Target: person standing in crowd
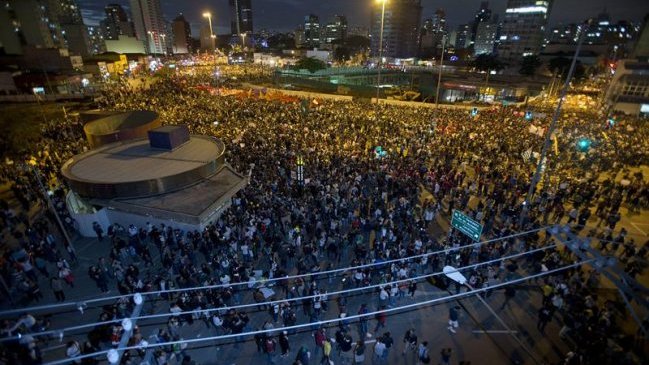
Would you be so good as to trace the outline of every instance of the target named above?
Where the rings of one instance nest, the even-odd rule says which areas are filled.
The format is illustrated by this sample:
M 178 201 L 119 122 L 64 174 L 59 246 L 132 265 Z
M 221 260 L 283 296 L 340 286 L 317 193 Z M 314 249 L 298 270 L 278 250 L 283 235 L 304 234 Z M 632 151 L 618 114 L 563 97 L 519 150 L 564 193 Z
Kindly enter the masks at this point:
M 314 337 L 315 347 L 313 352 L 314 356 L 318 356 L 319 352 L 323 350 L 324 344 L 325 341 L 327 337 L 326 335 L 326 331 L 324 327 L 322 327 L 315 331 L 313 337 Z
M 355 345 L 353 350 L 354 354 L 354 364 L 364 364 L 365 362 L 365 351 L 366 347 L 364 341 L 362 340 L 358 340 Z
M 337 335 L 336 341 L 338 345 L 339 353 L 339 357 L 342 365 L 350 365 L 353 361 L 353 353 L 352 349 L 354 344 L 353 340 L 350 334 L 346 330 L 340 334 L 339 338 Z
M 100 243 L 103 239 L 103 229 L 99 223 L 97 222 L 93 222 L 92 227 L 93 225 L 93 230 L 95 231 L 97 238 L 97 239 Z
M 450 361 L 452 353 L 452 349 L 450 348 L 443 348 L 440 353 L 441 357 L 442 365 L 450 365 Z
M 63 289 L 63 281 L 60 277 L 56 276 L 52 276 L 50 280 L 50 286 L 55 296 L 57 302 L 64 302 L 65 300 L 65 295 Z
M 364 302 L 360 307 L 359 312 L 358 310 L 358 315 L 360 315 L 358 327 L 359 337 L 362 339 L 364 339 L 368 333 L 368 320 L 366 315 L 369 311 L 366 304 Z
M 327 338 L 325 338 L 323 342 L 323 347 L 322 345 L 323 352 L 323 356 L 321 360 L 321 363 L 329 365 L 330 362 L 332 362 L 331 359 L 332 346 L 331 341 Z
M 418 339 L 416 334 L 414 328 L 410 328 L 412 329 L 407 330 L 405 334 L 403 339 L 404 347 L 402 353 L 405 356 L 407 352 L 412 352 L 416 351 L 418 342 Z
M 308 365 L 310 364 L 311 354 L 305 346 L 303 346 L 298 350 L 295 361 L 302 365 Z
M 459 313 L 460 307 L 458 306 L 453 306 L 449 309 L 449 313 L 448 330 L 452 333 L 456 333 L 457 328 L 459 327 L 459 323 L 458 321 L 459 317 Z
M 266 336 L 263 347 L 264 347 L 264 352 L 266 356 L 267 362 L 268 365 L 274 365 L 275 363 L 274 356 L 275 358 L 276 346 L 276 341 L 270 336 Z
M 393 337 L 392 339 L 391 334 L 388 330 L 388 332 L 385 332 L 381 338 L 381 340 L 385 345 L 385 349 L 383 355 L 384 361 L 385 359 L 386 363 L 389 357 L 390 350 L 394 343 Z
M 377 338 L 374 346 L 373 353 L 373 359 L 372 361 L 373 365 L 378 365 L 382 363 L 385 358 L 385 355 L 386 347 L 382 340 L 382 338 L 378 337 Z
M 379 312 L 375 315 L 377 323 L 375 328 L 374 329 L 374 334 L 378 334 L 379 329 L 386 326 L 387 314 L 383 311 L 385 310 L 385 306 L 383 306 L 379 308 Z
M 545 305 L 538 311 L 538 315 L 537 328 L 542 334 L 544 334 L 545 328 L 547 325 L 551 320 L 553 315 L 553 311 L 550 304 L 546 305 Z
M 424 341 L 419 344 L 417 351 L 417 357 L 420 364 L 429 364 L 431 359 L 430 358 L 428 347 L 427 348 L 428 342 Z
M 283 358 L 289 356 L 290 350 L 290 344 L 287 331 L 282 331 L 282 332 L 279 337 L 279 343 L 281 351 L 281 357 Z

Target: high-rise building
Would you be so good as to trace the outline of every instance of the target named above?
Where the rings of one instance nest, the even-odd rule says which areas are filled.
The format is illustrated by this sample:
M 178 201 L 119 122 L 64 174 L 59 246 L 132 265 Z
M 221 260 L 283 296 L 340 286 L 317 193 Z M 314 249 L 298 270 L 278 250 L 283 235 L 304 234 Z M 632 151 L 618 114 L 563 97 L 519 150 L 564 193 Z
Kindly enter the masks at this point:
M 7 54 L 21 54 L 23 46 L 32 46 L 38 48 L 67 48 L 71 54 L 85 56 L 90 54 L 90 42 L 87 29 L 83 22 L 79 8 L 74 0 L 5 0 L 0 7 L 0 23 L 7 26 L 0 27 L 0 43 Z
M 556 26 L 551 29 L 549 34 L 548 41 L 555 44 L 566 44 L 577 43 L 581 29 L 577 24 L 572 23 L 566 25 L 560 24 Z
M 448 34 L 448 31 L 446 23 L 446 15 L 444 9 L 437 9 L 433 17 L 425 20 L 422 29 L 420 46 L 421 50 L 420 54 L 424 57 L 437 56 L 441 55 L 442 49 L 442 43 Z M 445 42 L 448 42 L 447 37 Z
M 543 45 L 545 31 L 551 7 L 551 0 L 508 0 L 498 51 L 502 58 L 512 64 L 519 62 L 521 58 L 528 55 L 539 54 Z
M 8 0 L 3 2 L 0 8 L 0 24 L 4 24 L 0 28 L 0 44 L 6 54 L 22 54 L 24 46 L 31 46 L 39 48 L 44 48 L 65 47 L 65 40 L 58 21 L 52 15 L 49 2 L 42 0 Z
M 498 24 L 489 21 L 485 21 L 479 23 L 476 29 L 476 32 L 474 44 L 474 55 L 485 54 L 490 54 L 494 52 L 494 48 L 496 44 L 497 36 Z
M 479 23 L 491 21 L 492 12 L 489 8 L 489 4 L 488 1 L 482 1 L 479 9 L 474 16 L 474 20 L 471 25 L 471 31 L 470 44 L 466 46 L 474 45 L 477 35 Z
M 647 14 L 644 19 L 644 21 L 639 31 L 632 54 L 632 57 L 640 59 L 644 59 L 645 63 L 649 62 L 649 14 Z M 649 114 L 649 110 L 645 112 Z
M 457 49 L 462 49 L 466 48 L 470 46 L 471 28 L 471 24 L 460 24 L 457 28 L 454 46 Z
M 231 19 L 231 29 L 232 35 L 240 35 L 244 33 L 248 35 L 253 34 L 253 20 L 251 0 L 229 0 Z
M 301 48 L 305 46 L 306 44 L 304 26 L 300 25 L 294 30 L 293 34 L 296 47 Z
M 371 17 L 371 28 L 370 32 L 371 40 L 371 48 L 373 55 L 377 56 L 381 53 L 380 50 L 382 7 L 385 6 L 385 11 L 383 24 L 383 32 L 382 53 L 384 57 L 390 57 L 403 58 L 416 56 L 419 50 L 421 15 L 422 11 L 421 0 L 391 0 L 384 3 L 378 2 L 373 2 Z
M 348 25 L 346 17 L 341 15 L 335 15 L 333 20 L 326 25 L 325 30 L 324 43 L 330 44 L 335 40 L 339 39 L 341 40 L 345 38 L 347 34 L 347 29 Z
M 166 42 L 171 40 L 167 38 L 166 29 L 161 7 L 160 0 L 130 0 L 131 17 L 135 26 L 136 37 L 144 43 L 147 53 L 160 54 L 165 54 L 167 46 Z
M 101 24 L 105 39 L 110 40 L 117 40 L 120 35 L 132 37 L 134 34 L 133 23 L 129 21 L 126 13 L 122 6 L 118 4 L 108 4 L 104 9 L 106 17 Z
M 179 16 L 174 19 L 172 23 L 173 41 L 173 54 L 184 54 L 192 52 L 191 41 L 191 32 L 190 25 L 181 13 Z
M 304 25 L 304 41 L 306 46 L 310 48 L 314 47 L 318 47 L 320 45 L 321 33 L 319 17 L 313 14 L 305 16 Z
M 368 38 L 369 36 L 369 30 L 367 27 L 361 26 L 349 26 L 347 30 L 347 36 L 360 36 Z
M 70 53 L 78 55 L 86 56 L 90 54 L 91 43 L 89 37 L 87 28 L 83 21 L 80 9 L 74 0 L 48 0 L 49 4 L 49 11 L 50 17 L 59 24 L 65 43 L 66 48 L 68 48 Z
M 98 27 L 92 26 L 87 26 L 90 45 L 90 53 L 94 55 L 106 52 L 106 48 L 105 41 L 102 30 Z

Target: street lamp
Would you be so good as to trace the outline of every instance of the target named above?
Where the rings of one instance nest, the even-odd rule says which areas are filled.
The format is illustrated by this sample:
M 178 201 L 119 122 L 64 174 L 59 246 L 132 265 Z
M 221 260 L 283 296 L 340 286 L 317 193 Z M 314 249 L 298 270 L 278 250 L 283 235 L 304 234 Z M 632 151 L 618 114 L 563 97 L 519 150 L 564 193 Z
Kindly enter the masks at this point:
M 163 52 L 166 57 L 167 54 L 167 50 L 165 38 L 166 38 L 166 33 L 165 35 L 164 33 L 159 36 L 162 38 L 162 42 Z
M 147 31 L 148 34 L 151 38 L 151 42 L 149 46 L 149 51 L 150 53 L 152 48 L 151 46 L 153 46 L 154 51 L 155 49 L 155 32 L 151 31 Z M 152 53 L 156 53 L 154 52 L 152 52 Z
M 530 356 L 537 363 L 535 354 L 516 335 L 516 331 L 513 331 L 505 322 L 483 298 L 480 294 L 476 292 L 476 297 L 487 309 L 505 329 L 505 333 L 511 334 L 513 338 Z M 460 285 L 466 286 L 468 290 L 475 291 L 476 289 L 471 286 L 466 278 L 459 270 L 452 266 L 444 266 L 443 271 L 444 275 L 448 278 Z
M 538 159 L 537 166 L 529 187 L 519 219 L 519 225 L 521 230 L 527 216 L 535 191 L 537 183 L 540 181 L 547 152 L 551 143 L 551 137 L 553 134 L 560 115 L 562 106 L 565 99 L 574 73 L 581 48 L 585 38 L 586 31 L 582 31 L 578 39 L 577 45 L 572 60 L 570 68 L 565 80 L 563 87 L 559 96 L 558 103 L 551 122 L 548 129 L 545 133 L 544 142 L 541 151 L 540 158 Z M 586 27 L 590 26 L 592 19 L 589 19 L 581 26 Z
M 379 104 L 380 91 L 381 75 L 381 71 L 383 55 L 383 34 L 384 30 L 385 8 L 387 0 L 375 0 L 380 3 L 381 3 L 382 7 L 381 18 L 380 32 L 379 45 L 379 59 L 377 64 L 378 68 L 377 77 L 377 88 L 376 103 Z
M 212 37 L 214 36 L 213 32 L 212 23 L 212 17 L 210 12 L 204 12 L 202 15 L 203 17 L 208 18 L 210 33 L 210 37 Z
M 245 33 L 241 33 L 240 35 L 242 39 L 242 47 L 245 47 L 245 43 L 246 33 L 244 32 Z
M 446 37 L 445 33 L 442 38 L 442 51 L 440 59 L 439 68 L 438 79 L 436 91 L 435 100 L 436 108 L 440 107 L 439 106 L 439 94 L 441 81 L 443 64 L 443 60 L 445 49 Z

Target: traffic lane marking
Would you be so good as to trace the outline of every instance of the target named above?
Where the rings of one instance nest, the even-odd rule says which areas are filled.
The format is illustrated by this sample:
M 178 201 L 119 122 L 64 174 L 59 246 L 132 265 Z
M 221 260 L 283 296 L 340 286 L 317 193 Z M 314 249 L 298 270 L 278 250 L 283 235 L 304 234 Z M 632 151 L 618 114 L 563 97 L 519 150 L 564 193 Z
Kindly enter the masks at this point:
M 649 224 L 645 223 L 641 223 L 629 222 L 634 228 L 640 232 L 645 236 L 649 236 L 649 234 L 643 230 L 639 227 L 638 226 L 638 225 L 649 226 Z

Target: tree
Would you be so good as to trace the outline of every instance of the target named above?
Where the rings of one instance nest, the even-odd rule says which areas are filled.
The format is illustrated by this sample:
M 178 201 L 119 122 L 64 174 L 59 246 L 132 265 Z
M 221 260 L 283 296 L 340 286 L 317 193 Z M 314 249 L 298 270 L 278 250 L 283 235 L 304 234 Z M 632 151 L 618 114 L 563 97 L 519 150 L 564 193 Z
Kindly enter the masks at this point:
M 351 56 L 352 56 L 350 51 L 347 47 L 343 46 L 340 46 L 335 48 L 333 52 L 333 56 L 334 60 L 340 63 L 343 63 L 349 60 L 350 60 Z
M 495 55 L 491 54 L 481 54 L 476 56 L 472 63 L 472 65 L 476 70 L 481 71 L 487 72 L 488 75 L 491 70 L 499 71 L 503 69 L 504 65 Z
M 369 50 L 370 44 L 370 40 L 365 37 L 356 35 L 352 35 L 342 39 L 336 39 L 331 42 L 334 47 L 334 51 L 333 56 L 336 61 L 341 63 L 356 59 L 362 54 Z
M 299 60 L 296 63 L 293 67 L 294 70 L 298 70 L 305 69 L 313 73 L 319 70 L 327 68 L 327 64 L 324 62 L 313 57 L 304 57 Z
M 268 38 L 267 43 L 269 48 L 274 49 L 294 49 L 296 45 L 295 44 L 295 39 L 291 35 L 283 33 L 278 33 Z
M 548 64 L 548 69 L 554 74 L 559 74 L 562 78 L 566 78 L 569 72 L 572 60 L 568 58 L 564 57 L 555 57 L 550 60 Z M 573 73 L 574 80 L 578 81 L 584 78 L 585 74 L 585 69 L 581 62 L 577 61 L 575 68 L 574 75 Z
M 537 55 L 529 55 L 523 57 L 521 61 L 521 66 L 518 72 L 522 75 L 529 76 L 533 76 L 542 63 L 540 59 Z
M 498 71 L 503 69 L 504 65 L 495 55 L 491 54 L 480 54 L 473 60 L 472 65 L 476 70 L 486 72 L 484 91 L 485 93 L 485 99 L 486 97 L 486 93 L 488 89 L 489 77 L 491 71 Z
M 350 35 L 343 40 L 339 39 L 334 40 L 332 43 L 345 45 L 351 49 L 356 49 L 369 48 L 371 43 L 370 39 L 366 37 L 358 35 Z

